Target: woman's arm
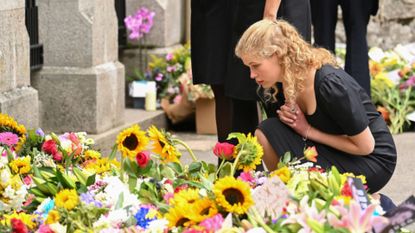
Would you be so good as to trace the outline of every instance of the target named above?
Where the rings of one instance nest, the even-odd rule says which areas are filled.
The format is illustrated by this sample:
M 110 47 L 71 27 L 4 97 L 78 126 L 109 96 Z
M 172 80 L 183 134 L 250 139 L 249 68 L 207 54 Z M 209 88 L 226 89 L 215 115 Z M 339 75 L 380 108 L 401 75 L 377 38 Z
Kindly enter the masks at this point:
M 373 152 L 375 143 L 373 135 L 368 127 L 358 134 L 353 136 L 339 135 L 328 134 L 317 129 L 312 127 L 306 120 L 304 115 L 297 105 L 294 112 L 291 111 L 291 107 L 285 105 L 280 108 L 282 109 L 277 112 L 281 120 L 304 138 L 332 147 L 338 150 L 343 151 L 350 154 L 357 155 L 368 155 Z
M 277 15 L 278 10 L 281 2 L 281 0 L 266 0 L 265 5 L 263 17 L 265 19 L 275 20 Z

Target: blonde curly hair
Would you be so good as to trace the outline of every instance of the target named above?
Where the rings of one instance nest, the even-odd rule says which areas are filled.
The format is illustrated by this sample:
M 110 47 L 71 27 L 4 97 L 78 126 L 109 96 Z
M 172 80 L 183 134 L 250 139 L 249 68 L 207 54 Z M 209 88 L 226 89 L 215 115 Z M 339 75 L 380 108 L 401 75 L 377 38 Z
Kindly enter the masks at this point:
M 326 49 L 314 47 L 307 42 L 303 40 L 295 28 L 287 22 L 283 20 L 272 20 L 264 19 L 253 24 L 244 32 L 235 49 L 236 55 L 240 58 L 247 55 L 251 57 L 260 59 L 269 58 L 276 53 L 282 69 L 282 74 L 285 81 L 284 94 L 286 98 L 290 103 L 294 103 L 298 92 L 301 92 L 304 88 L 303 82 L 306 75 L 310 68 L 314 68 L 318 69 L 325 64 L 329 64 L 337 66 L 334 56 Z M 264 93 L 267 101 L 276 102 L 277 89 L 275 85 L 271 88 L 266 89 Z

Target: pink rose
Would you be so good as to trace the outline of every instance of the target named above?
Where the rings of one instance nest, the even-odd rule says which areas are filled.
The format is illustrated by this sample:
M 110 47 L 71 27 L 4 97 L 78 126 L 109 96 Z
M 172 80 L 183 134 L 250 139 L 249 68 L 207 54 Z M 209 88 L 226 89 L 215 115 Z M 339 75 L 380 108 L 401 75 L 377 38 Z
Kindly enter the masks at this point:
M 60 161 L 61 161 L 63 156 L 62 155 L 60 152 L 55 152 L 57 153 L 52 154 L 52 156 L 54 160 L 59 162 Z
M 139 166 L 139 167 L 144 168 L 146 167 L 150 159 L 150 153 L 147 151 L 141 151 L 143 152 L 139 152 L 136 156 L 136 161 Z
M 223 143 L 217 142 L 213 150 L 213 152 L 217 157 L 228 160 L 232 159 L 234 152 L 234 145 L 226 142 Z
M 24 176 L 23 181 L 26 186 L 30 186 L 32 183 L 32 179 L 29 175 L 25 177 Z

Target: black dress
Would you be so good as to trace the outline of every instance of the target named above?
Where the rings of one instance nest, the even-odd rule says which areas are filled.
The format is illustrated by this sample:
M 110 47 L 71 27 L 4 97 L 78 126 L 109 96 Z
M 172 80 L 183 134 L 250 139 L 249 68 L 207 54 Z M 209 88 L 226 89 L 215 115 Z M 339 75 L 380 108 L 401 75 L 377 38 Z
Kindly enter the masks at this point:
M 384 120 L 371 101 L 368 95 L 356 81 L 342 69 L 337 69 L 329 65 L 325 65 L 316 72 L 314 85 L 317 104 L 315 114 L 305 116 L 312 127 L 329 134 L 352 136 L 361 133 L 368 125 L 375 139 L 375 147 L 373 152 L 367 156 L 358 156 L 349 154 L 319 143 L 307 140 L 307 146 L 315 145 L 318 153 L 317 164 L 324 168 L 329 168 L 333 165 L 337 167 L 340 172 L 351 172 L 357 175 L 362 175 L 366 176 L 369 192 L 373 193 L 384 187 L 392 175 L 396 165 L 397 154 L 394 142 L 389 130 Z M 305 144 L 300 135 L 294 132 L 291 128 L 280 121 L 275 112 L 271 107 L 278 104 L 268 105 L 269 108 L 267 112 L 271 117 L 262 122 L 258 127 L 263 132 L 278 155 L 283 155 L 286 151 L 291 151 L 295 156 L 302 157 Z
M 225 85 L 225 96 L 241 100 L 257 100 L 256 90 L 257 88 L 255 81 L 249 78 L 249 70 L 235 54 L 234 50 L 239 39 L 248 27 L 263 18 L 263 13 L 265 5 L 265 0 L 191 0 L 191 49 L 193 80 L 194 85 L 202 83 L 213 85 Z M 286 20 L 294 25 L 305 39 L 310 41 L 311 35 L 311 17 L 309 0 L 282 0 L 280 8 L 278 12 L 278 17 Z

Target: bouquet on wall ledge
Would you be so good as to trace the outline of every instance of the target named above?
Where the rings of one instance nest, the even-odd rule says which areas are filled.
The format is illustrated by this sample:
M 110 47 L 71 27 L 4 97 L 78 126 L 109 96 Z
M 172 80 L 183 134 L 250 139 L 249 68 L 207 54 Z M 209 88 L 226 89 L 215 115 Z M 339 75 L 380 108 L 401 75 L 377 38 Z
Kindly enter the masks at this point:
M 331 232 L 348 233 L 367 232 L 393 228 L 398 233 L 409 217 L 392 221 L 390 215 L 385 216 L 378 202 L 365 193 L 364 186 L 365 178 L 347 174 L 340 174 L 334 166 L 327 172 L 309 162 L 319 159 L 314 147 L 307 148 L 302 159 L 292 159 L 289 153 L 285 154 L 277 170 L 272 172 L 255 172 L 255 167 L 261 163 L 263 151 L 255 136 L 238 133 L 229 134 L 229 139 L 236 139 L 239 144 L 217 143 L 212 152 L 223 160 L 219 167 L 200 160 L 184 142 L 165 131 L 153 126 L 144 131 L 137 124 L 127 128 L 118 134 L 112 153 L 105 157 L 93 149 L 93 142 L 85 133 L 45 134 L 40 130 L 27 130 L 8 116 L 1 115 L 0 196 L 0 232 L 193 232 Z M 185 148 L 194 160 L 189 164 L 182 164 L 180 147 Z M 118 149 L 121 161 L 114 159 Z M 239 176 L 235 177 L 236 170 L 240 170 Z

